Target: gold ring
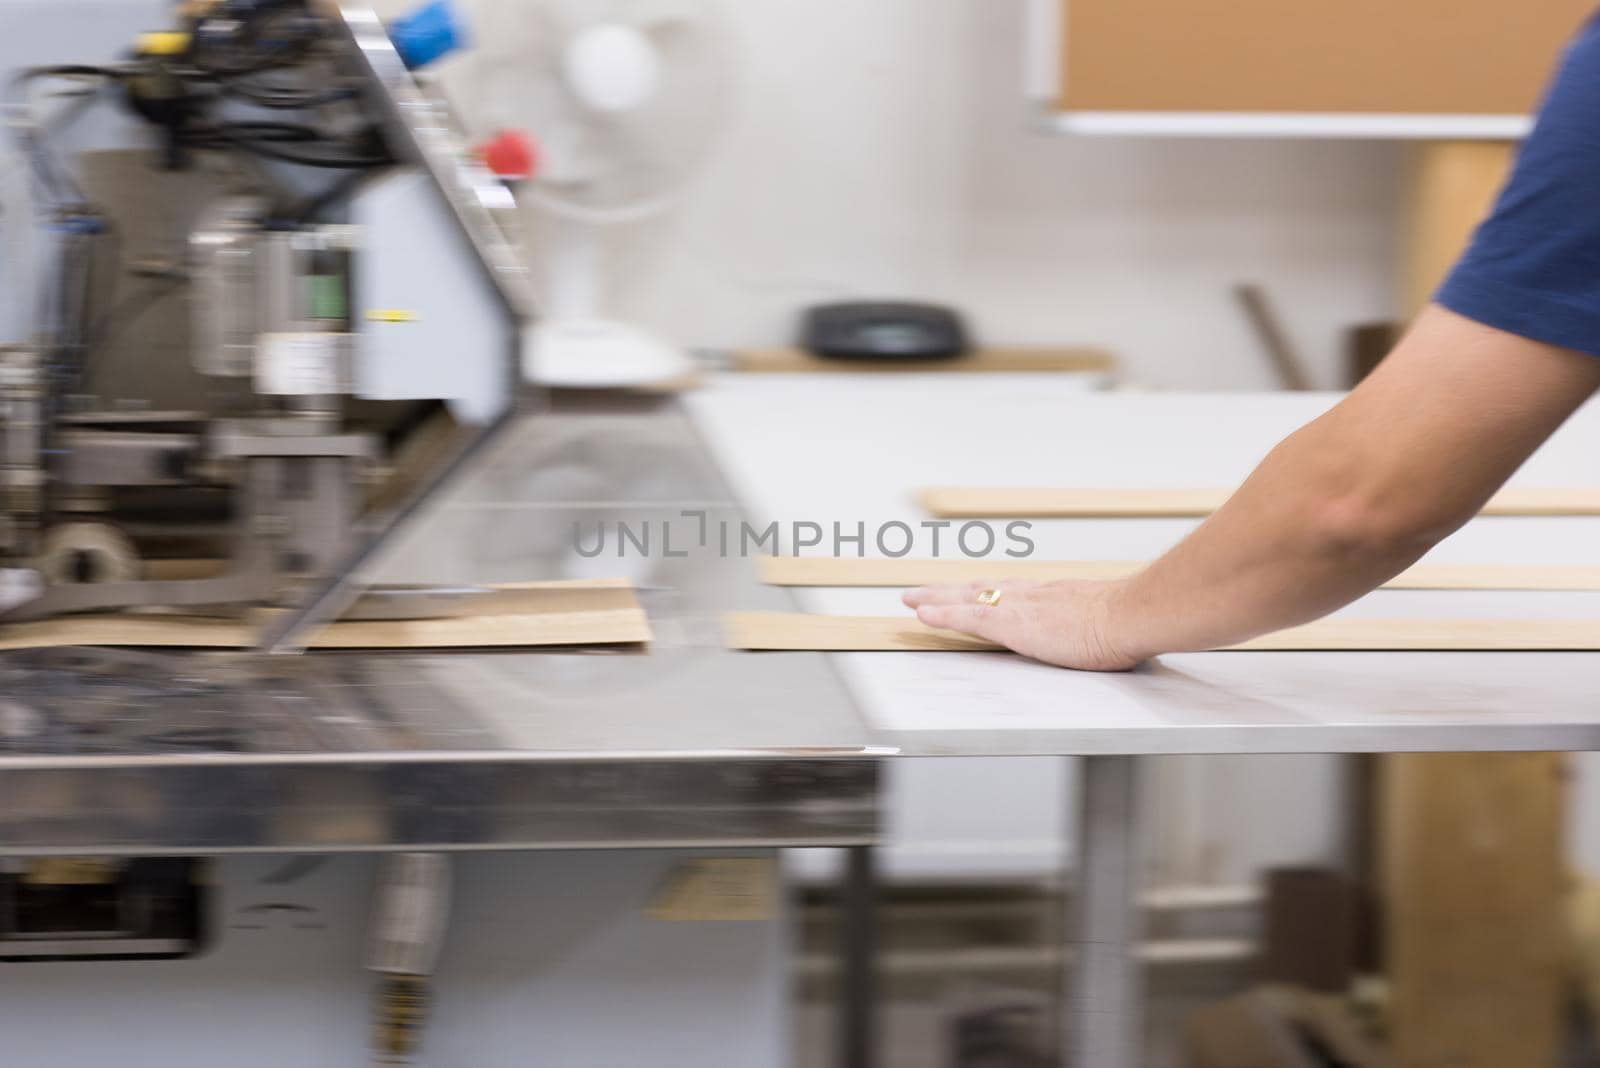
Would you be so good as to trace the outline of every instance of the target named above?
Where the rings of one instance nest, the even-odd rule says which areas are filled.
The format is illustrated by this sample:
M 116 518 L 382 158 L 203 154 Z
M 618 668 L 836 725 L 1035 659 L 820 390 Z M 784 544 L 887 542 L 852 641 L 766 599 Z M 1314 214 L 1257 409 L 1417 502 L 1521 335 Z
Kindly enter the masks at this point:
M 992 607 L 997 606 L 1000 602 L 1003 595 L 1003 591 L 997 588 L 986 588 L 976 593 L 976 602 L 981 605 Z

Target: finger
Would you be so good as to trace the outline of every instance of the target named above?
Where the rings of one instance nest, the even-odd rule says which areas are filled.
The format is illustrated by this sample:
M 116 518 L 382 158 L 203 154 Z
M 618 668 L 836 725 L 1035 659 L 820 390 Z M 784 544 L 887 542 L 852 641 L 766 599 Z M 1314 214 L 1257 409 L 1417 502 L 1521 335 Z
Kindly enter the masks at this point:
M 986 605 L 964 603 L 960 604 L 947 604 L 925 605 L 917 609 L 917 616 L 920 622 L 935 628 L 954 631 L 992 641 L 1003 642 L 1002 633 L 1005 629 L 1004 620 L 1004 610 Z
M 983 582 L 970 582 L 968 583 L 932 585 L 906 591 L 901 598 L 907 607 L 918 608 L 924 605 L 951 605 L 975 602 L 978 591 L 989 588 L 999 588 Z

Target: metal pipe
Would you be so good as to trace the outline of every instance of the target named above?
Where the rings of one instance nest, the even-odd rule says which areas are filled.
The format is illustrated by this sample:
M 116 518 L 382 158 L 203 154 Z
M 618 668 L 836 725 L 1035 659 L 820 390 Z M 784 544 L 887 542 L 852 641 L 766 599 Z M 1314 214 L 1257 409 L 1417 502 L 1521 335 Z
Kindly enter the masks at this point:
M 1138 761 L 1133 756 L 1093 756 L 1082 759 L 1077 804 L 1079 834 L 1078 891 L 1066 931 L 1068 970 L 1063 983 L 1067 995 L 1062 1024 L 1063 1064 L 1072 1068 L 1141 1068 L 1142 993 L 1138 948 L 1142 940 L 1141 913 L 1136 897 L 1137 867 L 1140 856 L 1138 826 Z

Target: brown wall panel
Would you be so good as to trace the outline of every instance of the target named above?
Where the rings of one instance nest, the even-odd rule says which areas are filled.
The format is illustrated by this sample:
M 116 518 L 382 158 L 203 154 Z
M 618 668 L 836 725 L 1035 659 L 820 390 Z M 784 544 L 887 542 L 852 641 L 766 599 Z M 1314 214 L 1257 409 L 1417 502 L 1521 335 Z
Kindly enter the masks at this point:
M 1524 114 L 1534 107 L 1565 42 L 1598 6 L 1594 0 L 1095 0 L 1064 0 L 1066 40 L 1062 105 L 1067 110 L 1497 114 Z

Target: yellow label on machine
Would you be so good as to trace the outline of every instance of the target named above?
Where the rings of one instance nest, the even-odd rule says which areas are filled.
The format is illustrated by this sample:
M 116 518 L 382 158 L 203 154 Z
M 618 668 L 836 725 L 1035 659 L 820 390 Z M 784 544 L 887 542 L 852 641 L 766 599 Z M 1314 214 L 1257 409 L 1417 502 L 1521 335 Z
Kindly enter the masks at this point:
M 191 35 L 185 32 L 175 31 L 146 32 L 139 36 L 136 43 L 138 52 L 143 55 L 156 56 L 173 56 L 183 54 L 190 46 Z
M 415 311 L 403 309 L 372 309 L 365 312 L 365 317 L 368 321 L 390 323 L 409 323 L 418 321 L 420 317 Z

